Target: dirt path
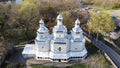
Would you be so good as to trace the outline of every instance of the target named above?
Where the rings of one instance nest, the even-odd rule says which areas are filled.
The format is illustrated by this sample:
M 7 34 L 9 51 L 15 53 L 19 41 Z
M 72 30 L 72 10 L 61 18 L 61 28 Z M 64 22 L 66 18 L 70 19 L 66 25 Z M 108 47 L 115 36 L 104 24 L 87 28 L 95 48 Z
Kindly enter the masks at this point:
M 111 10 L 111 15 L 116 16 L 120 16 L 120 10 Z

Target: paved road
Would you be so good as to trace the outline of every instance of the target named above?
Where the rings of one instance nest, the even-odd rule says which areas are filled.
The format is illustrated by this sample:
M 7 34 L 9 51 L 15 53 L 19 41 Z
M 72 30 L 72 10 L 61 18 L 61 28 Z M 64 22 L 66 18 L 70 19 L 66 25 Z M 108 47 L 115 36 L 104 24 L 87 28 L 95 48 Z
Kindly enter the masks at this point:
M 112 49 L 102 42 L 98 40 L 97 40 L 94 38 L 84 33 L 85 36 L 91 40 L 94 45 L 104 52 L 107 53 L 107 54 L 118 67 L 120 68 L 120 55 L 119 55 Z
M 22 55 L 22 48 L 17 48 L 15 52 L 13 54 L 8 61 L 12 63 L 17 63 L 26 64 L 26 62 Z
M 112 19 L 115 23 L 117 27 L 120 27 L 120 18 L 118 18 L 114 16 L 112 16 Z

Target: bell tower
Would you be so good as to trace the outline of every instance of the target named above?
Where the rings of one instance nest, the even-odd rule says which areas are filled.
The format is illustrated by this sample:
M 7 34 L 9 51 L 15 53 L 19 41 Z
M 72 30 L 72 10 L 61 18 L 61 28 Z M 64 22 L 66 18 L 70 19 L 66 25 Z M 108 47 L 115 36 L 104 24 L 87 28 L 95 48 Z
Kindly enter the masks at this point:
M 83 36 L 83 32 L 81 28 L 80 27 L 80 20 L 78 18 L 75 22 L 75 26 L 72 28 L 71 33 L 72 39 L 70 40 L 71 42 L 71 46 L 70 50 L 73 51 L 80 51 L 84 50 L 85 46 L 84 48 L 85 42 L 85 40 Z
M 57 24 L 53 29 L 53 31 L 54 39 L 59 38 L 65 38 L 67 35 L 67 29 L 63 24 L 63 17 L 59 14 L 57 17 Z
M 51 41 L 51 49 L 50 58 L 57 57 L 55 58 L 52 60 L 57 60 L 57 61 L 62 59 L 65 60 L 67 59 L 67 53 L 69 50 L 69 40 L 67 38 L 68 33 L 67 35 L 67 29 L 63 24 L 63 17 L 60 15 L 58 15 L 57 18 L 57 24 L 58 25 L 54 26 L 53 31 L 53 39 Z M 61 56 L 61 58 L 60 58 L 57 56 Z
M 39 21 L 39 26 L 40 26 L 38 30 L 37 31 L 37 37 L 35 39 L 35 44 L 37 48 L 36 53 L 36 59 L 38 59 L 39 60 L 41 56 L 40 57 L 41 52 L 49 52 L 50 50 L 50 43 L 49 34 L 49 30 L 45 27 L 44 22 L 42 19 Z

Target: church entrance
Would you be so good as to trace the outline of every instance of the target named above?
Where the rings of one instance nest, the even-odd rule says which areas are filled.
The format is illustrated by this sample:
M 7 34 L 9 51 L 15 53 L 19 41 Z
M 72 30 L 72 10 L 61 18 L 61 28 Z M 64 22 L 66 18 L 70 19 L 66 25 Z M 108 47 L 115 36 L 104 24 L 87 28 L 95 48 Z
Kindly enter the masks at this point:
M 61 59 L 58 59 L 58 62 L 61 62 Z

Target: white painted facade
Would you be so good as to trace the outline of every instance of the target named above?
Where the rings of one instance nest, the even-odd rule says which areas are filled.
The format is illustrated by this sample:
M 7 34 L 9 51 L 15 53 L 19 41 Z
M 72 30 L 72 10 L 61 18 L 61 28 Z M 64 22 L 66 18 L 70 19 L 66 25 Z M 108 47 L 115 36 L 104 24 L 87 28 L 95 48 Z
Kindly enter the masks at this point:
M 43 20 L 40 20 L 39 23 L 40 26 L 38 30 L 37 31 L 37 37 L 35 39 L 35 44 L 30 46 L 31 45 L 26 45 L 22 53 L 25 58 L 27 56 L 24 56 L 24 55 L 29 54 L 27 50 L 25 49 L 28 47 L 34 47 L 34 49 L 31 49 L 31 54 L 33 53 L 32 51 L 34 51 L 34 55 L 36 55 L 34 57 L 38 60 L 49 60 L 55 62 L 67 62 L 71 60 L 79 60 L 85 58 L 87 55 L 87 51 L 85 47 L 85 38 L 84 38 L 82 29 L 79 27 L 80 23 L 81 22 L 77 19 L 75 22 L 75 26 L 72 29 L 70 34 L 67 33 L 67 29 L 63 24 L 63 17 L 60 15 L 58 15 L 57 20 L 57 24 L 53 29 L 53 33 L 51 34 L 49 34 L 49 30 L 45 27 L 44 22 Z M 29 55 L 28 56 L 29 58 Z

